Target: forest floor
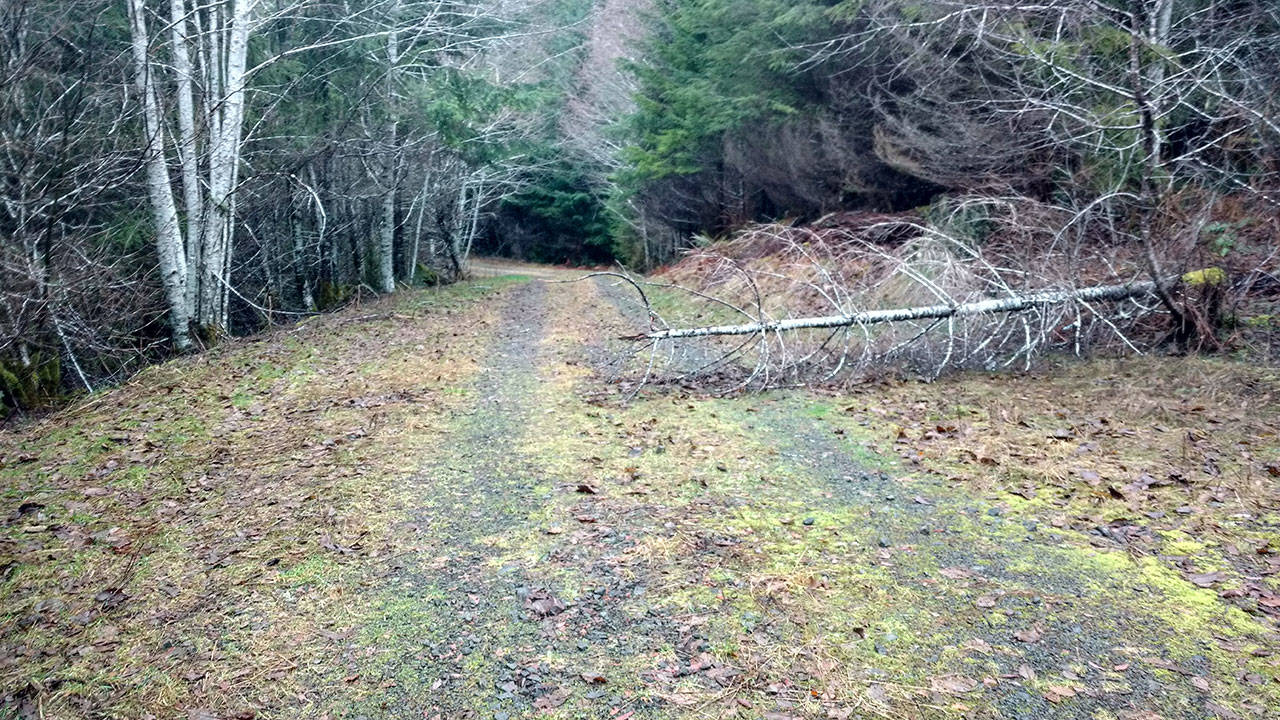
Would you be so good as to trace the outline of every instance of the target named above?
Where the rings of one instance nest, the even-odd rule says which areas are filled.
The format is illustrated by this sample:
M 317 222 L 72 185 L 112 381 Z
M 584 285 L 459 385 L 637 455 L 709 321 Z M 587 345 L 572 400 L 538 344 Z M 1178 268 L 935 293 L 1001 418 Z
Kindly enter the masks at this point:
M 882 382 L 845 392 L 795 391 L 717 399 L 658 387 L 625 404 L 607 381 L 613 338 L 632 330 L 600 282 L 545 283 L 572 273 L 528 268 L 525 277 L 494 277 L 390 298 L 151 368 L 127 384 L 54 415 L 0 432 L 0 718 L 486 718 L 1087 718 L 1099 720 L 1277 717 L 1280 707 L 1280 582 L 1280 378 L 1275 370 L 1225 360 L 1154 358 L 1063 364 L 1029 375 L 960 374 L 933 384 Z

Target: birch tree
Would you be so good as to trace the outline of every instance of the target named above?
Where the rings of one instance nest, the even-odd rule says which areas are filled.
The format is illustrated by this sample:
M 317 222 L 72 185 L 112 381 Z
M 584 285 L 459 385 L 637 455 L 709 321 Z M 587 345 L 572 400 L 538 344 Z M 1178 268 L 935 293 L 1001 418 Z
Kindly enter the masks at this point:
M 127 23 L 99 23 L 108 0 L 71 0 L 57 4 L 36 0 L 18 0 L 0 4 L 0 175 L 0 411 L 29 405 L 66 387 L 86 390 L 128 371 L 147 358 L 147 345 L 123 329 L 143 328 L 162 315 L 151 286 L 137 281 L 155 265 L 153 250 L 136 247 L 128 236 L 136 196 L 145 196 L 145 184 L 133 181 L 138 167 L 137 146 L 131 133 L 118 132 L 133 116 L 121 103 L 118 78 L 129 71 Z
M 188 6 L 185 0 L 171 0 L 168 9 L 168 32 L 152 35 L 148 30 L 149 8 L 144 0 L 128 0 L 135 81 L 145 135 L 144 158 L 157 250 L 175 347 L 183 350 L 190 347 L 188 324 L 194 324 L 204 336 L 214 338 L 226 333 L 230 260 L 233 249 L 236 186 L 239 179 L 247 85 L 248 41 L 255 27 L 260 0 L 237 0 L 205 6 Z M 163 116 L 158 94 L 158 78 L 167 77 L 170 66 L 175 77 L 177 138 L 172 143 L 166 136 L 170 118 Z M 167 153 L 169 145 L 176 145 L 181 172 L 186 224 L 179 223 Z M 202 101 L 197 104 L 189 25 L 199 28 L 194 38 L 201 69 Z M 171 59 L 165 60 L 155 57 L 156 38 L 168 33 Z M 206 133 L 202 149 L 198 129 Z
M 382 176 L 383 192 L 382 215 L 379 227 L 378 259 L 379 263 L 379 289 L 385 293 L 394 292 L 396 284 L 395 262 L 395 244 L 399 166 L 396 150 L 399 124 L 397 109 L 397 66 L 400 61 L 399 34 L 396 24 L 399 20 L 400 4 L 398 0 L 393 0 L 388 9 L 388 22 L 390 26 L 386 38 L 386 69 L 384 105 L 387 117 L 384 141 L 389 149 L 383 161 Z
M 206 84 L 211 90 L 205 104 L 207 111 L 206 122 L 210 135 L 208 155 L 207 213 L 202 225 L 203 237 L 200 243 L 200 292 L 196 316 L 203 333 L 217 336 L 226 332 L 230 265 L 234 234 L 236 187 L 239 177 L 247 83 L 246 68 L 249 38 L 255 23 L 259 0 L 231 0 L 230 4 L 215 5 L 208 14 L 209 29 L 200 36 L 208 40 L 202 54 L 207 57 Z
M 165 128 L 160 111 L 152 60 L 149 53 L 150 37 L 147 30 L 145 0 L 129 0 L 129 11 L 136 91 L 140 95 L 145 142 L 143 160 L 155 231 L 156 251 L 169 314 L 169 322 L 175 347 L 181 351 L 191 347 L 188 327 L 191 317 L 188 292 L 189 281 L 186 250 L 174 200 L 165 149 Z

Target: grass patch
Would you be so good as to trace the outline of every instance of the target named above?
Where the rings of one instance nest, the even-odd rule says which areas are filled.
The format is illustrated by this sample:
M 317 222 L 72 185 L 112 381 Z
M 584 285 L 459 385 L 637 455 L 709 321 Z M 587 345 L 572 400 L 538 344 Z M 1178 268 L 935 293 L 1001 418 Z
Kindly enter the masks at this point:
M 357 622 L 364 583 L 381 569 L 397 517 L 391 490 L 440 430 L 436 414 L 451 401 L 443 390 L 465 382 L 476 369 L 469 341 L 483 329 L 489 310 L 475 301 L 509 282 L 409 293 L 253 339 L 229 342 L 213 351 L 150 368 L 125 385 L 63 412 L 0 435 L 0 474 L 5 498 L 27 510 L 0 526 L 0 566 L 7 567 L 0 591 L 0 652 L 14 660 L 0 667 L 0 697 L 40 704 L 51 717 L 175 715 L 200 706 L 223 716 L 252 712 L 263 718 L 298 700 L 298 669 L 328 655 L 328 641 L 320 630 L 334 622 Z M 366 362 L 373 356 L 400 358 L 395 365 Z

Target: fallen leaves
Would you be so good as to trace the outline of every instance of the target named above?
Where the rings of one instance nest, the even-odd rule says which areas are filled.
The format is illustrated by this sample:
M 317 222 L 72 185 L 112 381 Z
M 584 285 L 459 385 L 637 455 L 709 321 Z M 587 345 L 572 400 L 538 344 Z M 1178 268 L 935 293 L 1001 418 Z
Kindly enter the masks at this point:
M 563 688 L 559 688 L 551 692 L 543 695 L 535 699 L 533 703 L 534 708 L 543 711 L 548 711 L 560 707 L 567 701 L 571 694 L 570 690 Z
M 972 692 L 982 686 L 980 682 L 966 676 L 955 674 L 934 677 L 930 679 L 930 687 L 936 692 L 948 694 L 962 694 Z
M 988 609 L 996 607 L 999 601 L 1000 593 L 990 593 L 979 596 L 973 603 L 979 608 Z
M 110 588 L 101 591 L 94 596 L 94 600 L 100 604 L 103 611 L 108 612 L 115 610 L 122 605 L 129 599 L 129 595 L 117 588 Z
M 1188 580 L 1198 587 L 1205 588 L 1209 588 L 1228 579 L 1229 575 L 1222 571 L 1192 574 L 1188 576 Z
M 1019 641 L 1025 643 L 1035 643 L 1041 640 L 1044 634 L 1040 626 L 1036 625 L 1029 628 L 1016 632 L 1013 636 Z
M 550 617 L 564 612 L 567 608 L 565 603 L 545 589 L 541 589 L 530 592 L 526 597 L 524 603 L 539 619 Z
M 1057 684 L 1048 686 L 1044 692 L 1043 697 L 1050 702 L 1056 704 L 1060 703 L 1077 695 L 1077 691 L 1073 686 Z

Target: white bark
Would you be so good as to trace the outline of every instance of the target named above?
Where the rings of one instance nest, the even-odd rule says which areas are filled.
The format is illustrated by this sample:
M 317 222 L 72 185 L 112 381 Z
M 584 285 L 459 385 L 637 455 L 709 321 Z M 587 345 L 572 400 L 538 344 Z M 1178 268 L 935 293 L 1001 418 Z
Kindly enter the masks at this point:
M 224 92 L 221 97 L 214 96 L 215 107 L 209 110 L 211 139 L 209 155 L 207 213 L 202 244 L 202 263 L 199 323 L 210 334 L 224 334 L 227 323 L 227 303 L 230 285 L 227 276 L 232 248 L 234 213 L 234 194 L 240 160 L 245 103 L 246 66 L 248 42 L 253 23 L 253 12 L 258 0 L 232 0 L 231 15 L 214 24 L 211 33 L 213 43 L 211 75 Z M 212 14 L 216 18 L 220 11 L 215 8 Z
M 378 258 L 379 262 L 379 290 L 384 293 L 392 293 L 396 290 L 394 267 L 394 244 L 396 209 L 396 195 L 394 187 L 386 190 L 383 200 L 382 211 L 382 217 L 379 227 Z
M 786 332 L 805 329 L 828 329 L 885 323 L 949 318 L 996 313 L 1008 313 L 1028 310 L 1039 306 L 1073 302 L 1113 301 L 1149 295 L 1157 291 L 1155 282 L 1137 282 L 1128 284 L 1100 286 L 1072 290 L 1048 291 L 1018 296 L 951 305 L 939 305 L 871 311 L 842 315 L 789 319 L 780 321 L 696 328 L 672 329 L 650 333 L 642 337 L 652 340 L 664 340 L 716 336 L 736 336 Z
M 400 59 L 398 31 L 392 29 L 387 35 L 386 48 L 388 66 L 386 76 L 386 99 L 388 115 L 385 141 L 387 145 L 383 184 L 384 195 L 378 245 L 379 265 L 378 279 L 380 292 L 389 293 L 395 292 L 394 244 L 398 182 L 396 156 L 398 151 L 397 147 L 398 125 L 395 107 L 395 82 L 396 68 Z M 391 8 L 391 22 L 393 29 L 397 21 L 399 2 L 394 2 Z
M 468 228 L 466 243 L 462 255 L 463 264 L 469 264 L 469 259 L 473 244 L 478 230 L 481 205 L 483 202 L 483 196 L 484 180 L 482 178 L 474 194 L 471 218 Z
M 182 185 L 184 201 L 187 275 L 189 279 L 199 277 L 200 259 L 200 242 L 203 236 L 203 204 L 200 183 L 200 161 L 195 116 L 194 85 L 193 69 L 189 51 L 188 18 L 185 0 L 171 0 L 171 38 L 176 85 L 179 138 L 178 151 L 182 174 Z M 198 283 L 188 281 L 186 294 L 187 312 L 191 316 L 196 312 Z
M 417 267 L 419 262 L 419 257 L 423 223 L 429 202 L 428 194 L 432 177 L 428 163 L 428 169 L 424 174 L 422 187 L 418 199 L 417 219 L 414 232 L 413 249 L 408 263 L 407 276 L 410 284 L 416 282 Z M 429 257 L 434 259 L 434 242 L 432 242 Z
M 183 240 L 164 153 L 163 128 L 148 51 L 149 39 L 147 35 L 144 0 L 129 0 L 132 51 L 136 76 L 135 83 L 142 100 L 144 129 L 147 141 L 144 154 L 148 192 L 156 234 L 156 246 L 163 288 L 169 311 L 170 330 L 175 346 L 180 350 L 188 350 L 191 344 L 188 329 L 190 318 L 187 301 L 187 267 Z

